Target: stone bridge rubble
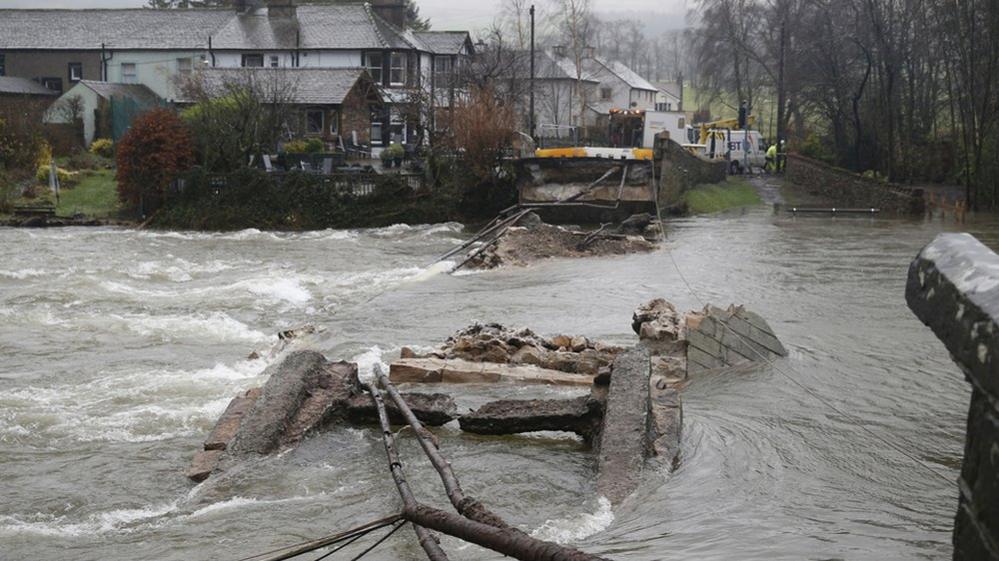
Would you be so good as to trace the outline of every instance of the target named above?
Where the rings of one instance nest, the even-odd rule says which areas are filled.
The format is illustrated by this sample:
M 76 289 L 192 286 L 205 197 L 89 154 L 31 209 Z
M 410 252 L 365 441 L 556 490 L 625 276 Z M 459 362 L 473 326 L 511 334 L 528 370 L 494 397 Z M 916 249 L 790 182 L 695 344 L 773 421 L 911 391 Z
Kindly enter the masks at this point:
M 615 505 L 635 491 L 646 466 L 672 467 L 680 458 L 683 420 L 682 391 L 692 377 L 703 372 L 786 355 L 786 351 L 763 318 L 738 306 L 725 309 L 708 306 L 702 311 L 679 313 L 673 304 L 658 298 L 639 307 L 632 316 L 632 327 L 639 340 L 629 347 L 600 342 L 580 335 L 541 336 L 528 329 L 510 329 L 498 324 L 475 324 L 456 333 L 437 348 L 421 353 L 405 347 L 391 366 L 385 384 L 403 384 L 411 388 L 464 385 L 502 384 L 563 386 L 582 395 L 559 399 L 499 399 L 460 414 L 453 396 L 438 392 L 405 392 L 400 395 L 420 423 L 436 427 L 456 421 L 462 432 L 487 435 L 510 435 L 548 430 L 576 433 L 597 457 L 597 489 Z M 243 392 L 233 399 L 196 455 L 186 476 L 198 482 L 227 469 L 246 456 L 271 454 L 294 447 L 310 434 L 338 424 L 377 426 L 379 419 L 376 403 L 358 376 L 356 364 L 330 361 L 315 351 L 294 351 L 268 369 L 266 385 Z M 385 411 L 391 424 L 410 424 L 390 400 Z

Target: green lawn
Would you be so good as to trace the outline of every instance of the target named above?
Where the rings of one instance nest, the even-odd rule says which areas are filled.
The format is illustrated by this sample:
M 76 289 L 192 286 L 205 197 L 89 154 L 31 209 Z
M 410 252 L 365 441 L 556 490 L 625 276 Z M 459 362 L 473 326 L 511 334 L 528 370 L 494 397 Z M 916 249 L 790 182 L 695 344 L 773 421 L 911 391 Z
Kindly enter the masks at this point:
M 92 218 L 108 218 L 117 214 L 119 208 L 114 170 L 97 170 L 81 173 L 86 175 L 74 188 L 61 190 L 59 204 L 57 208 L 57 216 L 72 216 L 79 213 Z
M 729 177 L 725 183 L 698 186 L 684 194 L 683 199 L 690 214 L 705 214 L 718 212 L 729 209 L 759 204 L 762 202 L 756 190 L 745 178 Z

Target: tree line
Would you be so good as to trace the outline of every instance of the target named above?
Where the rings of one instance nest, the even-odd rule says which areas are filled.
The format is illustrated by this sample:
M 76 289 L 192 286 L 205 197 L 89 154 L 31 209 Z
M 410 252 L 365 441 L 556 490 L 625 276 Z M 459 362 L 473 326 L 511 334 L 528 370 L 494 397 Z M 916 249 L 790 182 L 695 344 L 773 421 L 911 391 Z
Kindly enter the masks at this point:
M 999 201 L 999 4 L 994 0 L 699 0 L 697 25 L 690 33 L 698 85 L 709 94 L 744 100 L 752 107 L 775 103 L 777 138 L 790 140 L 791 147 L 858 172 L 870 171 L 889 180 L 908 182 L 943 181 L 964 183 L 969 201 L 975 208 L 995 208 Z

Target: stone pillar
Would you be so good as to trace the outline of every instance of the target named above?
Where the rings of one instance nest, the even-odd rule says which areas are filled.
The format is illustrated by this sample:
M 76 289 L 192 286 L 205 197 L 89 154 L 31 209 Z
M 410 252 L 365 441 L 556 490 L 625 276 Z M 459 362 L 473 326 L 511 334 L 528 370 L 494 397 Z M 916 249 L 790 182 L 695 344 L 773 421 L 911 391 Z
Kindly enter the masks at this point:
M 969 412 L 964 461 L 959 482 L 960 497 L 953 536 L 955 561 L 999 560 L 999 417 L 999 260 L 999 256 L 968 234 L 942 234 L 922 250 L 910 266 L 906 294 L 908 304 L 917 317 L 930 327 L 945 345 L 973 388 Z

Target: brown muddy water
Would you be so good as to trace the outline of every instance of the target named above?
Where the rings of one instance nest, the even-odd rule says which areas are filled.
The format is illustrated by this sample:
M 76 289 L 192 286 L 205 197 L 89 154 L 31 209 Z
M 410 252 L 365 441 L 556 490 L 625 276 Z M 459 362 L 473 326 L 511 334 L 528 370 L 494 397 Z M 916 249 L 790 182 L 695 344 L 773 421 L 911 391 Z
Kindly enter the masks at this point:
M 376 429 L 337 428 L 311 438 L 296 450 L 261 460 L 195 487 L 181 474 L 230 397 L 259 383 L 278 331 L 310 322 L 327 328 L 321 336 L 303 343 L 336 358 L 357 359 L 365 366 L 391 359 L 402 345 L 433 345 L 472 321 L 495 321 L 548 333 L 577 333 L 617 343 L 634 342 L 629 319 L 635 306 L 661 295 L 688 309 L 699 307 L 674 270 L 668 253 L 541 263 L 529 268 L 450 276 L 425 268 L 427 261 L 463 239 L 459 224 L 297 234 L 140 232 L 115 229 L 0 229 L 0 560 L 237 559 L 288 543 L 324 535 L 399 509 Z M 717 304 L 743 303 L 767 317 L 792 354 L 780 367 L 853 418 L 842 418 L 769 367 L 696 378 L 684 393 L 685 421 L 681 462 L 675 472 L 647 473 L 640 492 L 613 512 L 595 494 L 595 460 L 576 439 L 553 433 L 506 438 L 472 437 L 446 426 L 441 443 L 467 488 L 510 521 L 535 534 L 621 560 L 872 560 L 947 559 L 958 490 L 857 428 L 854 419 L 956 480 L 969 390 L 941 344 L 907 311 L 903 294 L 907 265 L 923 244 L 954 224 L 884 219 L 775 216 L 766 206 L 739 213 L 673 221 L 669 240 L 677 262 L 703 298 Z M 444 507 L 439 483 L 413 440 L 402 434 L 402 451 L 418 497 Z M 455 387 L 462 407 L 496 396 L 567 395 L 564 390 Z M 422 559 L 408 528 L 373 553 L 371 559 Z M 452 559 L 496 559 L 495 555 L 445 538 Z M 999 240 L 999 222 L 982 220 L 967 227 L 993 245 Z M 246 360 L 254 349 L 266 358 Z

